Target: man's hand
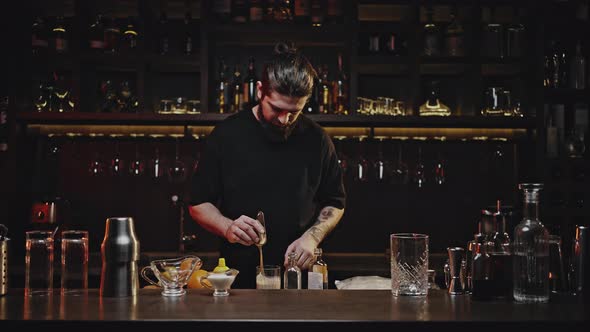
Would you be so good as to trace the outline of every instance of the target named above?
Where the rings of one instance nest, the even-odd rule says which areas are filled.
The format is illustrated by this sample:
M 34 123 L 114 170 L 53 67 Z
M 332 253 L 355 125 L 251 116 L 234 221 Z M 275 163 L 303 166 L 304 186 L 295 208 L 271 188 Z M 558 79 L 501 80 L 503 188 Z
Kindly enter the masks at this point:
M 302 269 L 308 269 L 311 264 L 312 264 L 314 256 L 314 251 L 319 243 L 316 239 L 308 233 L 304 233 L 302 236 L 289 245 L 286 251 L 285 255 L 284 266 L 288 266 L 288 258 L 290 253 L 294 252 L 296 256 L 296 265 Z
M 225 238 L 231 243 L 239 243 L 246 246 L 249 246 L 258 242 L 259 238 L 258 234 L 265 232 L 264 227 L 256 220 L 247 216 L 242 215 L 231 223 L 231 224 L 227 229 L 224 234 Z

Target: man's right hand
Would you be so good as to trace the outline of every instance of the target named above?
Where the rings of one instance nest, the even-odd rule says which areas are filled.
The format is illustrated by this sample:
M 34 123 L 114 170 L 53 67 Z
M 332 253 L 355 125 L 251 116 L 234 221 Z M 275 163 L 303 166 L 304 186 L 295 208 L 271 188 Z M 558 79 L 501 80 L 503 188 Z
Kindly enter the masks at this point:
M 246 246 L 249 246 L 258 242 L 259 238 L 258 234 L 265 232 L 264 228 L 257 220 L 244 215 L 243 215 L 236 219 L 235 219 L 225 232 L 225 238 L 231 243 L 239 243 Z

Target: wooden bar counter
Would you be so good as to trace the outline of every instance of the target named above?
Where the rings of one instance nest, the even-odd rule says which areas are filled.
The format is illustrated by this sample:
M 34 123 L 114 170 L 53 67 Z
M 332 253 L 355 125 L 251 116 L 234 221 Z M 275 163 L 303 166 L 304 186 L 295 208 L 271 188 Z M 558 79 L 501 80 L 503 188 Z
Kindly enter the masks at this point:
M 548 304 L 520 304 L 500 301 L 488 302 L 472 301 L 469 296 L 450 296 L 443 290 L 431 291 L 427 298 L 403 297 L 394 297 L 389 290 L 251 290 L 233 289 L 228 297 L 212 297 L 212 291 L 189 289 L 186 295 L 174 298 L 162 296 L 158 289 L 141 289 L 136 297 L 120 298 L 101 298 L 97 289 L 89 289 L 87 294 L 76 296 L 59 294 L 59 289 L 51 296 L 25 297 L 21 289 L 11 289 L 7 295 L 0 297 L 0 331 L 10 331 L 5 326 L 22 327 L 41 327 L 50 329 L 88 331 L 139 327 L 162 331 L 172 328 L 204 328 L 217 330 L 261 328 L 286 328 L 291 325 L 297 328 L 338 330 L 379 330 L 403 327 L 413 330 L 430 330 L 434 327 L 452 327 L 453 331 L 505 326 L 526 325 L 528 332 L 537 327 L 549 327 L 588 331 L 589 305 L 569 296 L 554 299 Z

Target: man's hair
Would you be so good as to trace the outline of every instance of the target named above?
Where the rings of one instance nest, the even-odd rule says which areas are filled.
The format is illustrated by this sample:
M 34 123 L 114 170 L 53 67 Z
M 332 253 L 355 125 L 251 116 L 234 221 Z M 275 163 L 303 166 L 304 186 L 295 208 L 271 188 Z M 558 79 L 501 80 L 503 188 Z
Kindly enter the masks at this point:
M 310 62 L 295 48 L 284 43 L 279 43 L 275 45 L 273 55 L 270 61 L 264 67 L 261 79 L 263 91 L 264 95 L 274 91 L 282 95 L 293 97 L 308 97 L 312 95 L 314 80 L 317 74 Z

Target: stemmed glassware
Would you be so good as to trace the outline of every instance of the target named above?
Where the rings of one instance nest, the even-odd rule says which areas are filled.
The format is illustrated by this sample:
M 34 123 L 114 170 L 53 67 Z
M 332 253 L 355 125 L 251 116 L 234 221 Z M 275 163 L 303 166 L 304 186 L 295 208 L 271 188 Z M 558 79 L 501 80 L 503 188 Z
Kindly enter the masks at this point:
M 340 137 L 334 137 L 334 141 L 336 153 L 338 158 L 338 162 L 342 170 L 342 172 L 345 176 L 347 174 L 348 166 L 348 159 L 346 155 L 342 152 L 342 146 L 344 137 L 338 136 Z
M 100 154 L 97 150 L 98 149 L 94 148 L 93 157 L 89 165 L 89 173 L 93 176 L 99 176 L 103 175 L 104 171 L 104 163 Z
M 445 169 L 445 163 L 444 158 L 443 158 L 441 153 L 439 151 L 438 158 L 438 159 L 435 166 L 435 182 L 436 184 L 441 185 L 445 183 L 446 182 Z
M 361 136 L 356 143 L 357 145 L 357 159 L 353 168 L 353 179 L 358 182 L 364 182 L 368 181 L 368 169 L 369 164 L 366 157 L 364 153 L 364 146 L 363 139 Z
M 406 184 L 409 182 L 409 178 L 408 173 L 409 173 L 407 164 L 403 161 L 402 152 L 402 144 L 399 142 L 398 147 L 397 160 L 393 162 L 393 166 L 391 169 L 391 179 L 393 184 Z
M 175 155 L 174 160 L 171 165 L 168 171 L 169 181 L 173 183 L 179 183 L 183 182 L 186 178 L 186 168 L 185 163 L 180 160 L 180 146 L 179 139 L 180 138 L 176 137 L 175 148 Z
M 414 173 L 414 182 L 417 186 L 419 188 L 423 188 L 426 182 L 425 166 L 424 165 L 422 161 L 422 152 L 421 147 L 418 147 L 418 155 Z
M 121 157 L 119 150 L 119 143 L 115 136 L 110 136 L 114 138 L 115 138 L 115 142 L 114 149 L 115 149 L 114 154 L 111 160 L 110 169 L 111 175 L 114 176 L 121 176 L 123 173 L 124 167 L 124 163 Z
M 379 183 L 383 183 L 387 181 L 388 177 L 388 166 L 383 156 L 383 139 L 379 139 L 378 145 L 377 158 L 374 163 L 374 167 L 373 167 L 375 174 L 375 181 Z
M 144 174 L 145 167 L 145 163 L 141 157 L 139 151 L 139 146 L 137 142 L 135 144 L 135 158 L 130 162 L 129 167 L 129 174 L 136 177 L 141 176 Z

